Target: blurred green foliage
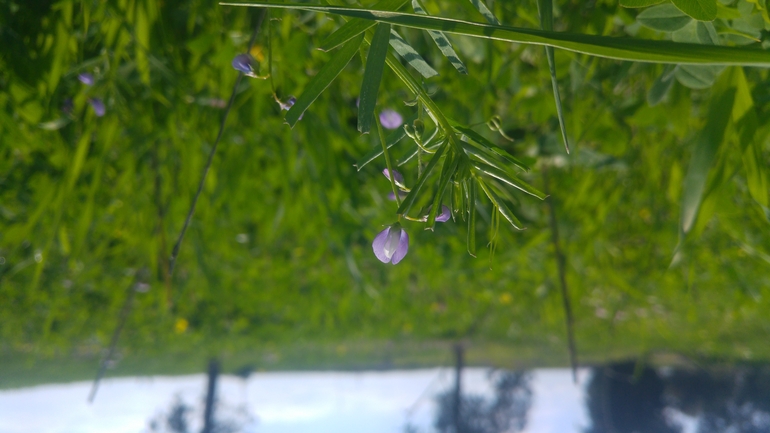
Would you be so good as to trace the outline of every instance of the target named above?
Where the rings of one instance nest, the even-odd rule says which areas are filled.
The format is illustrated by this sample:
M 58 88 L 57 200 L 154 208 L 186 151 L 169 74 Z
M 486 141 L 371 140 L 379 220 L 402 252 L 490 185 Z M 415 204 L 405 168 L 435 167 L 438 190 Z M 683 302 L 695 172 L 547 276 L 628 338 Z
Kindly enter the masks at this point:
M 272 11 L 257 39 L 256 59 L 266 55 L 271 34 L 272 71 L 265 56 L 259 68 L 273 80 L 243 79 L 173 276 L 167 274 L 169 251 L 180 230 L 237 75 L 229 62 L 246 48 L 258 11 L 201 0 L 14 0 L 0 3 L 0 352 L 5 357 L 95 356 L 109 341 L 121 305 L 137 271 L 148 269 L 150 291 L 138 295 L 120 344 L 128 353 L 194 352 L 295 345 L 301 342 L 468 340 L 522 349 L 533 363 L 567 362 L 564 320 L 545 203 L 527 196 L 509 198 L 527 230 L 519 232 L 500 224 L 493 260 L 479 247 L 477 259 L 466 254 L 466 224 L 448 222 L 426 232 L 419 223 L 402 223 L 411 236 L 410 252 L 398 266 L 382 265 L 371 252 L 373 236 L 396 219 L 396 204 L 385 199 L 391 185 L 380 173 L 386 162 L 381 158 L 357 172 L 353 163 L 380 144 L 376 134 L 358 135 L 356 102 L 365 64 L 355 57 L 291 130 L 275 100 L 299 94 L 332 54 L 315 50 L 343 21 L 317 13 Z M 706 116 L 717 87 L 695 88 L 663 65 L 622 62 L 555 50 L 555 66 L 573 154 L 564 155 L 545 53 L 542 47 L 451 37 L 469 75 L 459 74 L 423 31 L 397 29 L 439 74 L 423 84 L 441 110 L 515 155 L 535 162 L 522 178 L 542 191 L 544 166 L 548 169 L 576 320 L 576 338 L 581 359 L 596 360 L 661 351 L 731 359 L 770 359 L 770 246 L 767 180 L 770 88 L 767 69 L 733 67 L 717 76 L 735 93 L 732 118 L 706 172 L 692 225 L 682 230 L 681 210 L 690 160 L 711 123 Z M 671 37 L 634 21 L 638 11 L 604 1 L 555 1 L 555 31 L 654 39 Z M 503 23 L 539 29 L 536 1 L 487 3 Z M 416 111 L 402 102 L 415 99 L 386 68 L 379 92 L 378 108 L 393 108 L 409 119 Z M 425 2 L 429 14 L 482 21 L 470 2 Z M 491 203 L 480 202 L 477 239 L 487 239 L 491 226 Z M 765 12 L 742 0 L 724 8 L 749 17 Z M 513 142 L 482 126 L 496 114 Z M 96 117 L 87 100 L 103 98 L 107 115 Z M 401 168 L 408 183 L 417 181 L 416 160 Z M 96 85 L 86 86 L 76 78 L 83 71 L 95 75 Z M 405 144 L 392 147 L 397 161 L 411 152 Z M 725 30 L 719 34 L 727 45 L 736 33 Z M 652 107 L 647 93 L 658 85 Z

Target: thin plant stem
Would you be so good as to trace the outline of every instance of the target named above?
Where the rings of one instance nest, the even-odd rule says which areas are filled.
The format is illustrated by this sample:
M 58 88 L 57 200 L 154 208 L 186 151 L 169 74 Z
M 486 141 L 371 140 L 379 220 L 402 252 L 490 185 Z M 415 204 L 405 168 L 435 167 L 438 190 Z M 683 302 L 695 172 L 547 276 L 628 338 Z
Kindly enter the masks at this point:
M 379 119 L 377 115 L 374 115 L 380 140 L 385 158 L 390 180 L 392 188 L 398 207 L 400 207 L 401 203 L 398 190 L 395 183 L 395 178 L 390 156 L 388 151 L 384 133 Z
M 128 292 L 125 299 L 119 315 L 118 323 L 113 333 L 108 351 L 101 363 L 89 394 L 88 403 L 92 403 L 95 398 L 100 382 L 103 377 L 116 349 L 118 341 L 125 323 L 130 312 L 136 291 L 136 286 L 140 272 L 137 272 L 136 277 L 132 281 L 128 288 Z
M 574 320 L 566 277 L 566 260 L 560 245 L 559 233 L 555 208 L 550 192 L 549 180 L 547 167 L 543 167 L 544 191 L 547 197 L 546 201 L 549 211 L 550 226 L 552 239 L 559 277 L 561 294 L 565 316 L 569 355 L 572 372 L 573 382 L 577 384 L 577 351 L 574 336 Z
M 191 221 L 200 195 L 203 189 L 206 178 L 225 128 L 227 118 L 233 106 L 238 87 L 244 75 L 244 72 L 239 72 L 227 106 L 221 120 L 219 130 L 217 136 L 210 152 L 197 189 L 192 202 L 181 231 L 173 248 L 169 262 L 169 275 L 172 276 L 182 241 Z M 250 40 L 247 52 L 251 50 L 266 14 L 268 10 L 262 9 Z

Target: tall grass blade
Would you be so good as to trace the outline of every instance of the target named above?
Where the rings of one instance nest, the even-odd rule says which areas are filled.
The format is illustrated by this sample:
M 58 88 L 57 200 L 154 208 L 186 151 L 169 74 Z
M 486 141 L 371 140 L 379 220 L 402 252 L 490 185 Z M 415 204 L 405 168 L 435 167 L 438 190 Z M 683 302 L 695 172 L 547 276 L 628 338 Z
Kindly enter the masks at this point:
M 688 64 L 736 65 L 770 67 L 770 51 L 744 47 L 713 46 L 665 41 L 566 33 L 498 25 L 484 24 L 454 19 L 428 16 L 399 12 L 389 12 L 350 7 L 334 6 L 320 6 L 292 3 L 257 2 L 239 3 L 224 2 L 220 5 L 231 6 L 270 7 L 312 11 L 342 15 L 426 30 L 435 30 L 450 33 L 504 41 L 548 46 L 605 58 L 638 62 Z
M 438 75 L 438 72 L 429 65 L 415 49 L 394 30 L 391 29 L 390 41 L 390 45 L 398 55 L 404 59 L 407 63 L 420 73 L 423 77 L 428 78 Z

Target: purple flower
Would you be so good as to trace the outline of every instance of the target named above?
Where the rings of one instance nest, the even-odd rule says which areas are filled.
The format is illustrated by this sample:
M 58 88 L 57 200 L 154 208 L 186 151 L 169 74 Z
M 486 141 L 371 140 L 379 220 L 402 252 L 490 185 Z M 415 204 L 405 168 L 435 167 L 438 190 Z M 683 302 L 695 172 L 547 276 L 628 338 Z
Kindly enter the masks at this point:
M 88 86 L 92 86 L 94 83 L 94 78 L 92 74 L 88 73 L 82 73 L 78 75 L 78 77 L 79 81 Z
M 440 222 L 445 222 L 449 220 L 451 215 L 451 212 L 448 206 L 444 205 L 442 205 L 442 210 L 441 214 L 436 217 L 435 221 Z
M 237 70 L 246 74 L 253 74 L 253 70 L 251 65 L 252 59 L 250 55 L 246 54 L 239 54 L 233 59 L 232 63 L 232 67 Z
M 401 115 L 397 112 L 390 109 L 382 110 L 379 116 L 380 121 L 383 127 L 387 129 L 395 129 L 400 127 L 403 123 L 403 119 Z
M 93 109 L 97 117 L 102 117 L 105 113 L 106 111 L 105 106 L 102 100 L 98 98 L 89 98 L 88 101 L 91 106 Z
M 445 222 L 449 220 L 451 216 L 451 212 L 448 206 L 442 204 L 442 210 L 440 214 L 436 216 L 435 222 Z M 424 222 L 428 221 L 429 214 L 426 214 L 420 218 L 419 221 Z M 430 207 L 423 209 L 423 212 L 430 212 Z
M 280 105 L 281 110 L 285 110 L 287 111 L 296 103 L 296 99 L 294 96 L 290 96 L 286 101 L 287 102 L 282 102 L 278 100 L 279 107 Z
M 408 252 L 409 237 L 405 230 L 402 229 L 399 223 L 396 223 L 391 226 L 387 227 L 376 236 L 372 245 L 375 256 L 382 262 L 396 264 L 400 262 Z
M 389 192 L 387 195 L 388 200 L 392 201 L 396 201 L 396 197 L 394 193 L 393 192 Z M 399 196 L 399 198 L 403 200 L 408 194 L 407 192 L 399 190 L 398 192 Z
M 405 188 L 403 176 L 397 171 L 393 169 L 393 175 L 394 181 L 398 187 L 403 188 Z M 388 168 L 384 169 L 383 168 L 383 172 L 384 176 L 390 180 L 390 174 Z

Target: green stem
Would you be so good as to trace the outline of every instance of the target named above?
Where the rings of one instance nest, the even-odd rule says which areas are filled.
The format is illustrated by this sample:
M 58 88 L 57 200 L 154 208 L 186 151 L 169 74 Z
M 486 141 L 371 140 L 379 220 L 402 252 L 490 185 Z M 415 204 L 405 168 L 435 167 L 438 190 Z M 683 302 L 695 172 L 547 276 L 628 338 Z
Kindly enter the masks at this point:
M 391 159 L 388 151 L 384 133 L 378 116 L 375 114 L 374 116 L 381 144 L 383 149 L 383 153 L 385 157 L 387 167 L 392 188 L 398 206 L 400 207 L 401 203 L 400 198 L 397 187 L 395 181 L 394 171 L 392 167 Z

